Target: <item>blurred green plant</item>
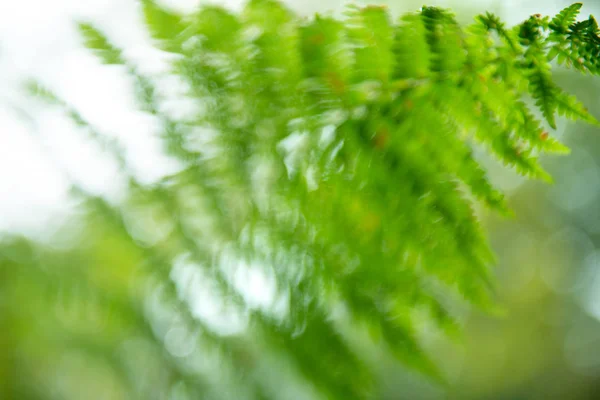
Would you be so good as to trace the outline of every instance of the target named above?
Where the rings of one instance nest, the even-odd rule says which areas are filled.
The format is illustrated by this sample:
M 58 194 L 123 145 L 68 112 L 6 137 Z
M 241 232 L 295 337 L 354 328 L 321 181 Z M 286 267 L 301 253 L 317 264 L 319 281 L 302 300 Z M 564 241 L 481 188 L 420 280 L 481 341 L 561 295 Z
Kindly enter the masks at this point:
M 148 0 L 141 1 L 145 23 L 158 48 L 173 54 L 173 73 L 189 84 L 186 96 L 199 106 L 193 114 L 177 120 L 162 110 L 160 90 L 103 33 L 88 22 L 78 24 L 85 44 L 104 62 L 127 69 L 142 109 L 160 119 L 166 151 L 182 164 L 182 170 L 152 185 L 142 184 L 131 171 L 119 143 L 108 139 L 69 105 L 38 82 L 28 86 L 34 94 L 63 109 L 72 120 L 113 155 L 130 185 L 126 199 L 115 205 L 73 183 L 73 195 L 81 200 L 82 217 L 65 230 L 76 230 L 78 241 L 62 250 L 21 238 L 6 239 L 0 253 L 0 307 L 4 332 L 0 344 L 0 388 L 3 398 L 26 399 L 155 399 L 377 398 L 377 375 L 382 360 L 393 358 L 436 379 L 444 380 L 419 339 L 431 325 L 452 335 L 459 331 L 457 304 L 470 304 L 494 312 L 490 266 L 495 260 L 475 211 L 479 203 L 509 216 L 503 194 L 492 186 L 472 152 L 478 145 L 524 176 L 551 180 L 539 163 L 541 153 L 564 153 L 569 150 L 548 134 L 544 123 L 556 129 L 555 114 L 598 124 L 584 106 L 553 83 L 551 60 L 583 72 L 599 74 L 600 32 L 594 18 L 575 21 L 582 4 L 571 5 L 552 19 L 535 15 L 509 30 L 494 14 L 481 15 L 463 29 L 448 10 L 426 6 L 393 22 L 383 6 L 349 7 L 345 20 L 318 15 L 312 20 L 301 20 L 274 0 L 251 0 L 239 15 L 211 5 L 184 16 Z M 531 98 L 545 121 L 536 118 Z

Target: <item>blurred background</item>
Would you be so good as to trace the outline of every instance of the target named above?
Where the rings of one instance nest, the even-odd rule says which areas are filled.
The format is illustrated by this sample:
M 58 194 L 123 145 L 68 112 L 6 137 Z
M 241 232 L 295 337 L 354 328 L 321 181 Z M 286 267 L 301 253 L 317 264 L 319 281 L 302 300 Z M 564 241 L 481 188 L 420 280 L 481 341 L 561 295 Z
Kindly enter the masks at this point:
M 75 19 L 92 19 L 152 75 L 167 69 L 169 59 L 153 48 L 145 35 L 133 0 L 54 0 L 4 0 L 0 2 L 0 236 L 0 363 L 0 396 L 9 385 L 20 388 L 20 399 L 36 398 L 36 387 L 52 388 L 51 399 L 134 399 L 119 383 L 120 374 L 129 375 L 140 398 L 187 399 L 185 384 L 168 386 L 163 397 L 156 397 L 166 383 L 159 345 L 126 333 L 138 330 L 139 315 L 129 315 L 118 299 L 157 293 L 156 276 L 147 276 L 143 266 L 145 254 L 122 238 L 130 234 L 141 243 L 154 243 L 164 234 L 164 210 L 133 204 L 127 226 L 119 228 L 111 225 L 102 204 L 88 204 L 98 210 L 94 213 L 80 213 L 80 202 L 71 196 L 71 180 L 110 204 L 125 199 L 127 184 L 119 176 L 119 166 L 75 129 L 60 113 L 39 106 L 23 96 L 20 85 L 24 78 L 34 77 L 50 85 L 101 130 L 121 139 L 135 175 L 141 183 L 155 183 L 179 169 L 177 163 L 162 153 L 159 137 L 147 133 L 156 130 L 155 121 L 136 110 L 130 88 L 121 71 L 102 65 L 80 45 L 71 23 Z M 543 161 L 555 179 L 554 185 L 526 181 L 490 162 L 488 167 L 495 183 L 510 195 L 510 203 L 517 215 L 512 220 L 484 214 L 485 225 L 497 256 L 498 297 L 507 310 L 505 317 L 489 316 L 474 312 L 466 317 L 464 338 L 457 343 L 434 335 L 429 341 L 450 382 L 444 387 L 394 366 L 383 366 L 382 399 L 600 399 L 600 129 L 561 120 L 556 135 L 573 150 L 569 156 L 548 158 Z M 452 8 L 463 23 L 479 13 L 490 10 L 512 25 L 535 13 L 553 15 L 572 2 L 540 0 L 431 1 L 427 4 Z M 135 363 L 124 369 L 112 354 L 99 363 L 91 363 L 68 342 L 60 352 L 31 333 L 31 324 L 52 338 L 53 321 L 57 319 L 76 330 L 83 341 L 88 333 L 107 338 L 95 351 L 102 355 L 119 344 L 119 353 Z M 192 353 L 188 330 L 172 327 L 176 312 L 156 294 L 140 313 L 153 309 L 154 329 L 165 330 L 164 348 L 171 354 L 182 357 Z M 600 117 L 600 79 L 559 70 L 555 74 L 560 85 L 580 98 L 594 116 Z M 337 0 L 287 0 L 287 5 L 304 15 L 320 12 L 340 13 L 345 3 Z M 420 8 L 422 0 L 375 2 L 387 5 L 395 14 Z M 600 1 L 586 0 L 582 14 L 600 15 Z M 7 271 L 33 264 L 41 279 Z M 43 316 L 37 312 L 52 292 L 52 313 Z M 185 11 L 197 6 L 197 0 L 168 2 Z M 163 91 L 176 99 L 177 82 L 165 81 Z M 61 277 L 66 269 L 77 285 L 65 286 Z M 223 330 L 235 330 L 239 321 L 220 321 Z M 213 1 L 237 10 L 243 1 Z M 108 308 L 102 296 L 107 291 L 115 293 Z M 210 319 L 215 307 L 197 312 Z M 14 322 L 25 316 L 30 319 L 22 327 Z M 174 114 L 183 107 L 175 101 L 171 106 Z M 144 277 L 144 285 L 131 285 L 138 277 Z M 204 358 L 203 368 L 212 368 L 209 357 Z M 187 268 L 184 259 L 178 269 Z

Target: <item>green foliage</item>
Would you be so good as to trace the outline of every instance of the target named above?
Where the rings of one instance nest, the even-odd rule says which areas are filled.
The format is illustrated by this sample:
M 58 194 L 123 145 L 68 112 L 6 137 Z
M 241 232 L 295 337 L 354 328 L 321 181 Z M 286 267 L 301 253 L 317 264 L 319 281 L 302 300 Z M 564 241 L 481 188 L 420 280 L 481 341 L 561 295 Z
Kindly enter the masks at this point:
M 442 378 L 420 341 L 424 320 L 447 332 L 456 332 L 458 323 L 451 306 L 460 301 L 493 311 L 491 266 L 495 260 L 475 211 L 478 202 L 496 211 L 510 214 L 502 193 L 496 190 L 473 155 L 473 146 L 484 146 L 493 156 L 526 177 L 551 179 L 538 162 L 542 153 L 563 153 L 568 150 L 545 131 L 544 124 L 556 128 L 555 114 L 598 124 L 582 105 L 553 82 L 550 62 L 557 54 L 561 64 L 597 74 L 600 46 L 596 20 L 574 22 L 581 5 L 571 6 L 552 19 L 534 16 L 510 30 L 489 12 L 464 29 L 449 11 L 429 6 L 393 21 L 383 7 L 350 7 L 344 20 L 323 16 L 301 21 L 275 0 L 251 0 L 239 15 L 209 5 L 189 15 L 179 15 L 150 0 L 141 1 L 147 28 L 159 48 L 175 54 L 172 72 L 190 84 L 187 95 L 201 105 L 193 117 L 179 122 L 162 113 L 153 79 L 143 76 L 102 33 L 87 22 L 79 25 L 85 45 L 107 64 L 123 65 L 131 77 L 142 109 L 161 121 L 166 151 L 184 164 L 183 170 L 150 187 L 137 181 L 120 149 L 48 90 L 34 84 L 36 92 L 60 107 L 95 140 L 100 140 L 119 162 L 130 185 L 127 201 L 113 206 L 74 185 L 74 194 L 85 201 L 87 245 L 74 252 L 89 268 L 57 267 L 56 276 L 45 278 L 39 259 L 72 260 L 75 255 L 41 249 L 42 255 L 10 258 L 11 246 L 2 251 L 1 273 L 14 275 L 20 286 L 7 282 L 12 304 L 23 302 L 21 290 L 35 291 L 55 280 L 71 290 L 84 282 L 88 291 L 98 295 L 97 305 L 102 312 L 115 309 L 121 314 L 108 339 L 46 316 L 53 332 L 46 332 L 40 346 L 49 353 L 71 346 L 57 340 L 83 339 L 80 349 L 91 357 L 104 357 L 131 333 L 149 342 L 167 380 L 155 383 L 162 390 L 183 381 L 190 398 L 278 398 L 278 385 L 302 378 L 327 400 L 374 397 L 377 357 L 391 356 L 428 375 Z M 194 364 L 197 360 L 170 355 L 160 349 L 168 342 L 155 310 L 144 310 L 149 294 L 119 292 L 119 284 L 140 285 L 144 282 L 133 274 L 135 264 L 142 264 L 146 280 L 159 282 L 162 306 L 175 310 L 182 332 L 189 332 L 204 350 L 213 349 L 222 371 L 218 373 Z M 233 310 L 248 317 L 247 328 L 227 335 L 196 314 L 170 274 L 184 255 Z M 277 316 L 274 303 L 259 308 L 235 285 L 230 264 L 251 264 L 276 281 L 276 297 L 284 300 L 284 316 Z M 124 398 L 147 398 L 148 394 L 123 377 Z M 131 222 L 130 214 L 137 209 L 151 210 L 156 219 Z M 140 229 L 148 234 L 164 225 L 167 233 L 151 241 L 137 238 Z M 120 247 L 125 257 L 106 261 L 109 245 Z M 41 374 L 42 386 L 51 384 L 47 376 L 24 363 L 23 374 Z M 546 122 L 539 120 L 527 103 L 530 95 Z M 127 360 L 109 358 L 101 361 L 122 369 Z M 23 346 L 34 364 L 42 361 L 28 345 Z M 30 318 L 45 308 L 42 301 L 30 310 Z M 50 302 L 54 302 L 52 287 L 43 287 Z M 27 324 L 16 315 L 11 315 L 13 325 Z M 261 368 L 273 370 L 271 375 L 252 372 Z M 112 274 L 104 269 L 108 262 L 114 262 Z M 83 301 L 76 292 L 68 302 Z M 371 344 L 358 339 L 368 334 Z
M 121 64 L 124 62 L 121 55 L 121 51 L 113 46 L 105 36 L 91 25 L 89 24 L 82 23 L 78 26 L 82 38 L 86 47 L 94 51 L 95 54 L 106 64 Z
M 163 8 L 153 0 L 141 0 L 145 23 L 152 37 L 157 40 L 160 47 L 166 50 L 176 51 L 181 45 L 184 39 L 184 31 L 189 27 L 183 20 L 182 16 Z
M 565 34 L 569 31 L 570 27 L 574 24 L 582 6 L 582 3 L 575 3 L 570 6 L 564 9 L 551 20 L 549 27 L 554 31 L 560 34 Z

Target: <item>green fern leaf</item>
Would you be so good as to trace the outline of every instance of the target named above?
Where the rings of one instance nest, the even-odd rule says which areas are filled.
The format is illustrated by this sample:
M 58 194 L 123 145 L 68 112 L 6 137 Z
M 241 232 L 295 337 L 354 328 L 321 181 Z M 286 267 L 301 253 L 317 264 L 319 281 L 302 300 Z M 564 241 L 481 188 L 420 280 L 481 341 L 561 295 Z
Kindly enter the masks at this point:
M 106 64 L 113 64 L 120 65 L 125 64 L 120 50 L 114 47 L 109 41 L 106 36 L 93 26 L 87 23 L 81 23 L 77 25 L 82 38 L 83 38 L 85 47 L 93 51 L 95 55 L 99 57 L 102 62 Z
M 164 50 L 174 52 L 181 52 L 181 45 L 185 39 L 183 34 L 188 25 L 183 21 L 183 17 L 160 6 L 158 2 L 154 0 L 142 0 L 141 3 L 146 25 L 152 37 L 158 41 L 158 46 Z
M 427 40 L 432 52 L 432 62 L 431 67 L 434 72 L 441 73 L 449 73 L 461 70 L 465 62 L 466 54 L 463 45 L 462 33 L 452 14 L 445 10 L 434 7 L 423 7 L 421 13 L 427 32 Z
M 600 122 L 595 117 L 591 115 L 587 109 L 575 96 L 569 95 L 559 90 L 556 94 L 556 102 L 559 115 L 563 115 L 573 120 L 581 120 L 594 125 L 600 126 Z
M 431 51 L 427 43 L 426 30 L 423 19 L 417 14 L 407 14 L 402 16 L 396 30 L 393 49 L 396 61 L 394 75 L 397 79 L 423 78 L 429 75 L 431 58 Z
M 353 68 L 354 74 L 353 81 L 364 81 L 375 80 L 381 82 L 385 85 L 389 82 L 394 62 L 393 55 L 391 51 L 393 43 L 393 28 L 385 7 L 369 6 L 368 7 L 351 9 L 347 13 L 348 18 L 345 22 L 348 26 L 348 35 L 354 54 L 354 63 Z
M 571 25 L 576 21 L 577 16 L 578 16 L 582 6 L 582 3 L 574 3 L 559 12 L 551 21 L 549 27 L 554 30 L 560 33 L 566 33 Z

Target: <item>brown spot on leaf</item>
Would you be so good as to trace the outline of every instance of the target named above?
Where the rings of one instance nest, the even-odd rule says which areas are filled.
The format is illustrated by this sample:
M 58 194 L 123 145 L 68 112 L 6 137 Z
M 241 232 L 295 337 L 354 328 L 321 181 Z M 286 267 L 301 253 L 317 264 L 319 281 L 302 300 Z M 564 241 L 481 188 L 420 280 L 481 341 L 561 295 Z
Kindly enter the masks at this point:
M 389 132 L 387 128 L 382 128 L 377 132 L 373 139 L 374 143 L 374 146 L 379 149 L 384 149 L 389 140 Z
M 338 74 L 334 73 L 329 73 L 326 75 L 326 79 L 329 85 L 336 94 L 340 94 L 344 92 L 346 87 L 344 81 L 340 78 Z
M 312 44 L 318 45 L 323 43 L 325 39 L 324 35 L 322 33 L 318 33 L 309 37 L 308 41 Z

